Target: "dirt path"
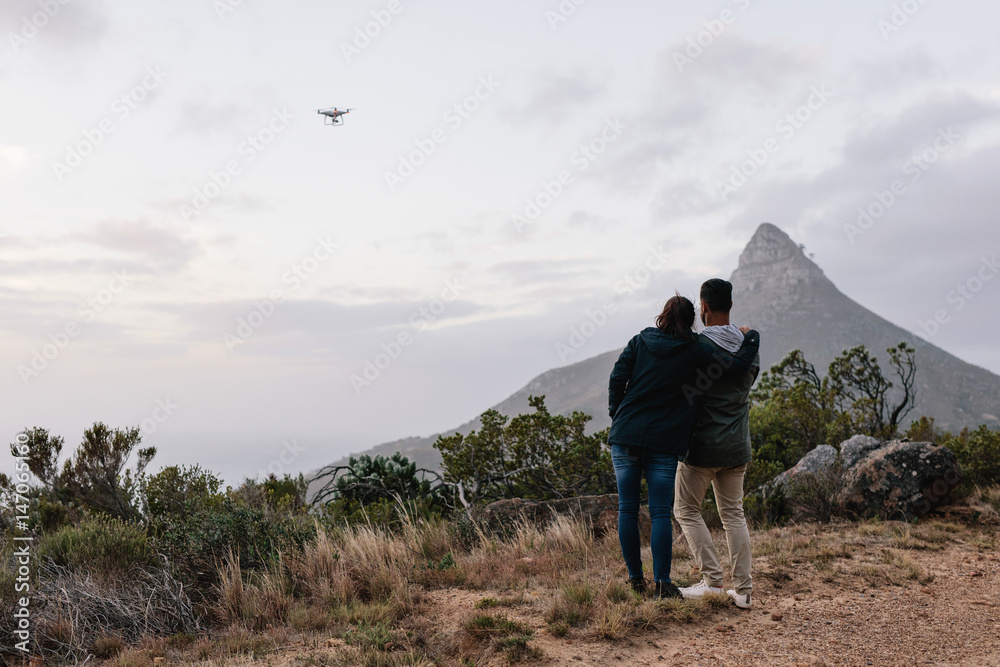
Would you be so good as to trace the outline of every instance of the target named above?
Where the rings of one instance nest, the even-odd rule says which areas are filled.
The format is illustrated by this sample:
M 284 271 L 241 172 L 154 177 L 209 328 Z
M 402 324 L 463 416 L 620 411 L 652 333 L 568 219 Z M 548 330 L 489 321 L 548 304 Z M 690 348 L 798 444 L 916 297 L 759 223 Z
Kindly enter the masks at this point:
M 568 665 L 1000 665 L 1000 560 L 957 538 L 938 550 L 908 550 L 904 552 L 921 571 L 920 578 L 894 585 L 834 572 L 818 578 L 809 562 L 791 563 L 786 576 L 757 575 L 753 610 L 721 609 L 693 623 L 662 622 L 653 628 L 616 641 L 599 638 L 590 628 L 572 629 L 564 638 L 553 637 L 544 619 L 544 599 L 511 610 L 510 617 L 530 625 L 536 632 L 532 642 L 543 654 L 538 664 Z M 477 601 L 489 595 L 457 589 L 427 592 L 431 621 L 440 627 L 458 627 Z M 863 551 L 846 561 L 853 568 L 873 567 L 879 556 Z

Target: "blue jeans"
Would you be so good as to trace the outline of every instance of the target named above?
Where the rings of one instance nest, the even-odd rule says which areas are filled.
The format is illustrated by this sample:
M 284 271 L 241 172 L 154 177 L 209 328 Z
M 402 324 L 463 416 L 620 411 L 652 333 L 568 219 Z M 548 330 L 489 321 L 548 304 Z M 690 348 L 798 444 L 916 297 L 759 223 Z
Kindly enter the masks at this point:
M 619 495 L 619 508 L 618 525 L 621 548 L 630 578 L 643 578 L 643 571 L 638 523 L 641 480 L 645 471 L 649 498 L 649 510 L 652 523 L 651 547 L 653 559 L 653 580 L 661 582 L 671 582 L 670 575 L 672 556 L 672 527 L 671 518 L 673 506 L 675 479 L 679 457 L 645 448 L 611 445 L 612 458 L 615 471 Z

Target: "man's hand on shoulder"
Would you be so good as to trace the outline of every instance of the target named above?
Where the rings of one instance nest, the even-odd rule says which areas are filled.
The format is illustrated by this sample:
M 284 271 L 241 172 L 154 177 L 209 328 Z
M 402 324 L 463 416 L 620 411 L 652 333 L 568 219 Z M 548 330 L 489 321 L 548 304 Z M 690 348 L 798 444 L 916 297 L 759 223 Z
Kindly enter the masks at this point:
M 748 326 L 743 326 L 738 329 L 745 335 L 750 332 L 751 328 Z

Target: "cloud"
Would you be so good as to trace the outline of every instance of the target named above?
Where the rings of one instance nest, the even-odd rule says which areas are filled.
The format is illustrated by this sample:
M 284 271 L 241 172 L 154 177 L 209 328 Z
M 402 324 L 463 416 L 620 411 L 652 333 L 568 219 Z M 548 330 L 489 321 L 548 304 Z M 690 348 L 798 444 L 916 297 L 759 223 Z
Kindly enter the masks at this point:
M 510 108 L 505 115 L 512 122 L 544 122 L 548 124 L 557 124 L 564 123 L 567 117 L 578 112 L 593 102 L 602 98 L 607 92 L 607 73 L 578 68 L 571 71 L 561 72 L 545 72 L 537 75 L 529 86 L 529 90 L 525 95 L 527 100 L 523 105 Z
M 852 166 L 880 167 L 889 164 L 897 166 L 914 154 L 933 144 L 937 140 L 939 131 L 951 128 L 962 131 L 981 122 L 999 118 L 1000 108 L 997 103 L 978 98 L 967 92 L 959 92 L 944 96 L 936 95 L 915 104 L 895 115 L 883 117 L 869 127 L 856 129 L 847 139 L 843 148 L 845 162 Z
M 778 95 L 793 81 L 799 81 L 823 69 L 824 51 L 810 46 L 794 45 L 775 40 L 753 40 L 737 28 L 729 29 L 702 52 L 692 63 L 679 67 L 674 57 L 679 53 L 683 54 L 688 45 L 686 37 L 666 46 L 660 57 L 660 79 L 669 85 L 665 88 L 675 94 L 680 91 L 689 94 L 696 94 L 703 99 L 732 99 L 733 95 L 750 92 L 757 95 Z M 693 34 L 704 28 L 698 27 Z
M 594 273 L 598 266 L 604 263 L 598 259 L 555 259 L 533 260 L 528 259 L 497 263 L 486 270 L 488 274 L 494 275 L 506 285 L 510 287 L 527 286 L 555 282 L 562 282 L 581 278 Z
M 922 88 L 946 75 L 947 66 L 934 58 L 925 50 L 919 47 L 911 47 L 900 53 L 888 53 L 877 59 L 868 59 L 853 65 L 850 69 L 849 80 L 855 83 L 855 97 L 867 99 L 911 92 L 915 88 Z
M 651 82 L 646 104 L 630 114 L 631 125 L 612 159 L 601 163 L 594 173 L 617 190 L 631 195 L 660 181 L 663 169 L 684 169 L 686 183 L 680 186 L 670 180 L 657 196 L 660 213 L 678 210 L 693 211 L 692 200 L 704 200 L 689 175 L 693 167 L 703 167 L 707 156 L 732 152 L 731 142 L 746 133 L 742 123 L 762 107 L 773 106 L 801 97 L 802 91 L 825 79 L 823 53 L 818 49 L 772 41 L 754 41 L 733 27 L 724 33 L 695 60 L 679 69 L 674 56 L 687 48 L 686 37 L 668 44 L 660 53 L 656 76 Z M 683 192 L 670 192 L 679 186 Z
M 5 0 L 0 6 L 0 31 L 5 35 L 12 33 L 27 40 L 27 44 L 19 44 L 18 53 L 27 52 L 30 47 L 33 54 L 47 54 L 54 48 L 63 54 L 96 46 L 108 31 L 109 21 L 104 3 L 99 0 L 78 1 L 69 3 L 53 2 L 54 10 L 45 11 L 36 0 Z M 33 49 L 32 45 L 37 39 L 41 48 Z
M 99 247 L 117 254 L 133 258 L 140 258 L 147 272 L 152 271 L 157 273 L 174 272 L 186 267 L 201 251 L 198 243 L 181 235 L 178 231 L 139 222 L 104 221 L 97 224 L 90 230 L 70 235 L 70 239 Z

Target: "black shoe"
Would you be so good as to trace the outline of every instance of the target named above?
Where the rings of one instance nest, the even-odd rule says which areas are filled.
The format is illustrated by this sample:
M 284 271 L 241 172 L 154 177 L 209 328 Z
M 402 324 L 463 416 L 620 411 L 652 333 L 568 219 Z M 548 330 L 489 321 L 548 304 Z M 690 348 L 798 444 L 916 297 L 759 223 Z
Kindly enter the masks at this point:
M 654 599 L 659 599 L 676 598 L 683 599 L 683 596 L 679 589 L 671 582 L 667 582 L 655 581 Z
M 647 590 L 647 586 L 646 581 L 642 578 L 630 578 L 629 583 L 633 591 L 641 595 L 645 594 Z

